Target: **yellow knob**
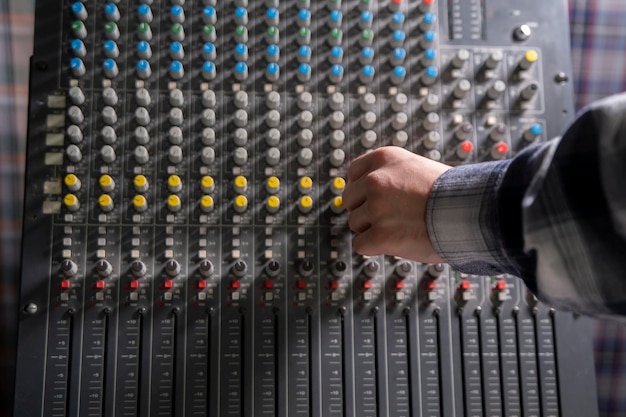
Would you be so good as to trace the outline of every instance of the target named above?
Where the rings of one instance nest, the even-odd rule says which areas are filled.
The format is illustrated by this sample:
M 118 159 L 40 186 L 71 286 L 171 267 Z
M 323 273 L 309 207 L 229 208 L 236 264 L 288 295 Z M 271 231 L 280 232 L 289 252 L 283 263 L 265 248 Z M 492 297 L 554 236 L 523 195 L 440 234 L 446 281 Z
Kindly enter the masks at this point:
M 307 176 L 300 178 L 300 180 L 298 186 L 300 192 L 305 194 L 311 192 L 313 184 L 313 182 L 311 178 Z
M 343 209 L 343 204 L 342 197 L 340 196 L 336 196 L 333 200 L 331 206 L 331 210 L 337 214 L 343 212 L 344 208 Z
M 98 203 L 100 207 L 103 211 L 108 212 L 112 210 L 114 206 L 112 198 L 110 196 L 106 194 L 102 194 L 98 199 Z
M 313 199 L 309 196 L 304 196 L 300 197 L 298 205 L 299 210 L 303 213 L 309 213 L 311 210 L 313 206 Z
M 168 189 L 172 192 L 179 192 L 182 188 L 182 182 L 179 176 L 177 175 L 171 175 L 168 178 L 167 185 L 168 183 Z
M 272 176 L 267 179 L 266 184 L 266 190 L 270 193 L 276 193 L 279 191 L 280 185 L 280 180 L 276 176 Z
M 206 195 L 201 198 L 200 203 L 201 210 L 205 212 L 209 212 L 213 210 L 214 206 L 214 201 L 212 197 L 207 195 Z
M 538 59 L 538 53 L 534 50 L 528 50 L 525 54 L 525 59 L 531 63 L 533 63 L 537 61 Z
M 239 213 L 243 213 L 247 208 L 248 204 L 248 200 L 245 196 L 241 195 L 239 195 L 235 198 L 234 203 L 234 207 L 235 211 Z
M 136 211 L 142 212 L 146 210 L 147 208 L 147 201 L 145 197 L 141 195 L 137 195 L 133 198 L 132 202 L 134 207 Z
M 167 200 L 167 205 L 169 210 L 173 212 L 179 211 L 181 208 L 181 198 L 176 195 L 170 195 Z
M 201 180 L 201 188 L 203 192 L 208 193 L 212 192 L 214 190 L 215 186 L 214 179 L 210 176 L 203 176 Z
M 136 175 L 134 178 L 133 183 L 135 188 L 137 192 L 143 192 L 147 191 L 148 187 L 148 183 L 147 178 L 143 175 Z
M 115 187 L 115 183 L 113 179 L 110 175 L 104 175 L 100 176 L 99 180 L 99 184 L 101 187 L 103 191 L 108 192 L 112 191 Z
M 73 194 L 66 194 L 63 200 L 64 205 L 66 206 L 68 210 L 73 212 L 74 211 L 78 210 L 80 207 L 80 203 L 77 197 Z
M 266 201 L 266 206 L 267 210 L 271 213 L 275 213 L 279 210 L 280 206 L 280 199 L 276 196 L 270 196 Z
M 64 181 L 66 187 L 71 191 L 76 191 L 80 190 L 81 183 L 77 176 L 73 174 L 67 174 L 63 180 L 63 183 Z
M 342 178 L 341 177 L 337 177 L 332 181 L 331 186 L 331 190 L 333 194 L 338 195 L 342 193 L 346 185 L 346 181 Z
M 246 191 L 247 189 L 247 179 L 243 176 L 236 176 L 234 180 L 234 188 L 236 192 L 242 193 Z

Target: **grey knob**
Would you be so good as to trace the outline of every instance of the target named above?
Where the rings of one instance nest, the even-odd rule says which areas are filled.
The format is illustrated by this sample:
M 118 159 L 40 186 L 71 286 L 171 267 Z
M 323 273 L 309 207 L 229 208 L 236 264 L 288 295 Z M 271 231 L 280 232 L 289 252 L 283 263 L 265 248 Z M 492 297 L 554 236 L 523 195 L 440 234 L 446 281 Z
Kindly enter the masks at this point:
M 144 262 L 138 260 L 134 260 L 136 261 L 133 261 L 130 268 L 132 275 L 138 278 L 140 278 L 144 276 L 147 272 L 147 268 Z
M 233 155 L 233 161 L 238 165 L 243 165 L 247 162 L 248 158 L 248 153 L 246 149 L 241 147 L 239 147 L 234 150 Z
M 307 91 L 301 93 L 298 97 L 297 102 L 297 106 L 302 110 L 306 110 L 310 108 L 312 104 L 313 98 L 311 94 Z
M 469 80 L 465 79 L 461 79 L 458 83 L 454 89 L 453 94 L 457 99 L 461 99 L 465 97 L 470 91 L 472 86 Z
M 214 271 L 214 266 L 212 262 L 206 259 L 201 261 L 198 269 L 201 276 L 207 278 L 213 275 Z
M 427 133 L 424 137 L 422 141 L 423 146 L 427 149 L 433 149 L 437 147 L 441 140 L 441 136 L 438 132 L 434 131 L 432 131 Z
M 149 142 L 150 138 L 148 130 L 144 127 L 140 126 L 135 129 L 134 133 L 135 139 L 138 144 L 143 145 L 147 144 Z
M 147 89 L 143 88 L 141 88 L 137 90 L 135 97 L 136 97 L 136 101 L 139 106 L 146 107 L 150 105 L 151 103 L 151 98 L 150 94 Z
M 169 129 L 168 134 L 168 138 L 170 143 L 176 145 L 180 145 L 183 141 L 183 133 L 181 128 L 177 126 L 174 126 Z
M 274 128 L 279 126 L 280 122 L 280 113 L 276 110 L 270 110 L 266 115 L 265 120 L 268 127 L 272 127 Z
M 394 111 L 399 112 L 404 110 L 408 102 L 408 98 L 406 94 L 402 93 L 397 93 L 393 98 L 391 102 L 391 107 Z
M 298 162 L 301 166 L 306 166 L 310 165 L 313 159 L 313 153 L 311 149 L 309 148 L 304 148 L 299 151 L 297 158 Z
M 183 92 L 179 89 L 174 89 L 170 91 L 169 98 L 169 102 L 171 106 L 178 107 L 182 106 L 184 103 L 184 97 Z
M 268 132 L 266 136 L 266 141 L 267 145 L 272 146 L 276 146 L 280 143 L 281 135 L 280 131 L 275 128 L 271 128 Z
M 280 102 L 281 98 L 279 93 L 275 91 L 271 91 L 266 97 L 266 106 L 270 109 L 278 109 L 280 105 Z
M 85 101 L 85 96 L 81 88 L 77 86 L 73 86 L 75 87 L 71 87 L 68 93 L 71 102 L 76 105 L 82 105 Z
M 330 144 L 333 148 L 338 148 L 342 146 L 343 146 L 345 139 L 345 133 L 340 130 L 336 130 L 331 133 L 329 140 Z
M 202 105 L 205 107 L 211 107 L 211 108 L 215 107 L 216 103 L 216 96 L 214 91 L 212 90 L 205 90 L 202 95 Z
M 433 112 L 429 113 L 428 113 L 423 121 L 422 125 L 424 129 L 430 131 L 430 130 L 434 130 L 439 122 L 440 118 L 438 114 Z
M 248 140 L 248 133 L 246 129 L 242 128 L 237 128 L 233 134 L 233 142 L 238 146 L 245 146 Z
M 68 146 L 66 150 L 66 154 L 68 158 L 72 163 L 76 163 L 82 160 L 82 153 L 80 149 L 75 145 L 73 144 Z
M 370 111 L 367 112 L 361 116 L 360 124 L 363 129 L 366 130 L 373 128 L 376 122 L 377 118 L 375 113 Z
M 273 166 L 277 165 L 280 161 L 281 154 L 279 149 L 275 147 L 272 147 L 267 150 L 265 157 L 267 165 Z
M 493 69 L 497 67 L 499 63 L 503 61 L 504 55 L 502 51 L 493 51 L 486 60 L 485 63 L 485 67 L 489 69 Z
M 455 133 L 455 137 L 459 140 L 464 140 L 468 138 L 471 134 L 473 131 L 473 126 L 471 123 L 467 122 L 463 122 L 456 131 Z
M 113 88 L 109 87 L 108 87 L 103 90 L 102 96 L 103 100 L 106 105 L 113 106 L 117 105 L 118 101 L 118 96 L 116 92 Z
M 84 115 L 82 111 L 79 107 L 75 106 L 71 106 L 68 110 L 68 116 L 71 122 L 75 124 L 81 124 L 84 120 Z
M 490 139 L 497 142 L 498 141 L 502 140 L 506 135 L 508 131 L 508 130 L 506 125 L 502 123 L 498 123 L 492 130 L 489 135 Z
M 438 109 L 440 101 L 439 96 L 438 96 L 434 94 L 429 94 L 426 98 L 422 104 L 422 111 L 426 113 L 434 111 Z
M 215 151 L 213 148 L 209 147 L 203 147 L 201 154 L 201 159 L 204 164 L 207 165 L 213 164 L 215 160 Z
M 413 264 L 408 261 L 402 261 L 397 264 L 396 265 L 394 269 L 395 273 L 401 278 L 405 278 L 406 277 L 412 272 L 413 268 Z
M 499 80 L 498 80 L 494 82 L 494 83 L 487 91 L 487 97 L 490 99 L 495 100 L 501 96 L 506 90 L 506 85 L 503 81 Z
M 329 124 L 331 128 L 336 130 L 342 128 L 344 124 L 344 121 L 345 117 L 343 111 L 334 111 L 331 115 L 330 117 Z
M 116 154 L 114 148 L 109 145 L 104 145 L 101 149 L 100 153 L 103 161 L 104 162 L 108 164 L 114 162 L 116 158 Z
M 343 94 L 339 92 L 335 92 L 329 97 L 329 101 L 328 102 L 331 109 L 336 111 L 341 110 L 343 109 L 345 98 Z
M 76 263 L 71 260 L 67 259 L 64 259 L 61 264 L 60 268 L 64 276 L 68 277 L 69 278 L 76 276 L 78 272 L 78 267 Z
M 69 139 L 72 143 L 80 143 L 83 139 L 83 135 L 82 131 L 78 126 L 74 125 L 70 125 L 67 130 L 67 134 Z
M 400 112 L 395 114 L 392 120 L 392 128 L 395 130 L 400 130 L 407 126 L 408 120 L 408 116 L 405 112 Z
M 171 259 L 166 262 L 165 267 L 165 273 L 171 277 L 175 277 L 179 275 L 181 271 L 181 267 L 179 262 L 173 259 Z
M 168 158 L 170 162 L 174 164 L 178 164 L 182 162 L 183 158 L 183 153 L 182 148 L 176 145 L 174 145 L 169 148 L 168 153 Z
M 311 145 L 313 138 L 313 132 L 309 129 L 303 129 L 299 134 L 297 140 L 299 146 L 304 147 L 308 147 Z
M 147 126 L 150 122 L 150 115 L 147 109 L 143 107 L 140 107 L 135 110 L 135 119 L 137 124 L 141 126 Z
M 299 115 L 297 122 L 299 127 L 304 128 L 308 128 L 310 127 L 312 123 L 313 117 L 312 113 L 308 110 L 303 110 Z
M 460 49 L 453 58 L 451 62 L 451 65 L 455 68 L 460 68 L 468 61 L 470 57 L 470 53 L 469 51 L 465 49 Z
M 373 130 L 369 130 L 365 132 L 361 138 L 360 142 L 363 148 L 369 149 L 373 147 L 375 144 L 377 140 L 377 134 Z
M 179 108 L 172 108 L 169 113 L 169 117 L 168 117 L 170 124 L 177 126 L 179 126 L 183 124 L 184 118 L 182 110 Z
M 345 152 L 341 149 L 334 149 L 331 153 L 329 159 L 330 164 L 334 167 L 339 167 L 344 164 L 345 158 Z
M 107 106 L 103 108 L 102 113 L 102 118 L 105 124 L 112 125 L 117 122 L 118 118 L 117 114 L 114 108 L 109 106 Z
M 360 101 L 360 108 L 364 111 L 369 111 L 373 109 L 376 102 L 376 98 L 374 94 L 372 93 L 367 93 L 363 95 L 362 94 Z
M 134 153 L 135 159 L 138 164 L 142 165 L 148 162 L 149 160 L 149 154 L 147 148 L 141 145 L 140 145 L 135 148 Z
M 242 109 L 240 109 L 235 112 L 234 121 L 235 125 L 238 127 L 244 127 L 247 125 L 248 121 L 248 112 Z
M 436 278 L 440 276 L 444 271 L 445 270 L 445 266 L 443 264 L 439 263 L 435 263 L 428 266 L 428 272 L 431 276 Z
M 247 265 L 244 261 L 240 260 L 236 261 L 232 268 L 232 271 L 234 275 L 238 277 L 242 277 L 245 276 L 247 269 Z
M 207 127 L 211 127 L 215 126 L 216 120 L 216 115 L 214 110 L 213 109 L 207 108 L 202 111 L 201 117 L 201 121 L 203 125 Z
M 401 147 L 405 147 L 408 141 L 408 135 L 406 131 L 402 130 L 397 130 L 399 131 L 395 132 L 392 138 L 392 144 L 395 146 Z
M 102 129 L 101 133 L 103 141 L 106 144 L 111 144 L 115 143 L 117 139 L 117 135 L 115 129 L 110 126 L 106 126 Z
M 363 268 L 363 272 L 367 277 L 371 278 L 377 275 L 380 270 L 380 265 L 378 261 L 370 260 L 364 264 Z
M 215 144 L 216 139 L 215 130 L 209 127 L 207 127 L 203 129 L 201 138 L 204 145 L 211 145 Z
M 234 99 L 234 103 L 237 108 L 242 109 L 246 108 L 248 105 L 249 100 L 247 92 L 243 91 L 239 91 L 235 94 Z

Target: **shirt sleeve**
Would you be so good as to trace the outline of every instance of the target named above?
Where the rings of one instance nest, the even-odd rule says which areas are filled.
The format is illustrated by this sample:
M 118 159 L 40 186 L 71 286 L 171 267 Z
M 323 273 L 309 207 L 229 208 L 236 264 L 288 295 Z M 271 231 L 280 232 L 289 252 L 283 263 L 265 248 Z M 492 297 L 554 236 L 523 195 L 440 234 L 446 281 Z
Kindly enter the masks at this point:
M 429 198 L 426 217 L 429 236 L 435 249 L 454 269 L 471 274 L 490 275 L 505 273 L 519 276 L 538 297 L 556 307 L 596 315 L 626 315 L 626 93 L 597 102 L 584 111 L 560 138 L 527 148 L 511 160 L 474 164 L 456 167 L 446 172 L 436 181 Z

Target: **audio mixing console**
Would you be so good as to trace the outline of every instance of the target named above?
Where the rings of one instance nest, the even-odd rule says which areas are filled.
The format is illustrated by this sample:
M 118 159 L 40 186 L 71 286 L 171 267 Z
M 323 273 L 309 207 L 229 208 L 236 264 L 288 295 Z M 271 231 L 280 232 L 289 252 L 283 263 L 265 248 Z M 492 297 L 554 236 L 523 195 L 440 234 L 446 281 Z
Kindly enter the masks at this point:
M 363 257 L 353 252 L 341 197 L 350 160 L 374 148 L 392 144 L 452 165 L 511 157 L 525 146 L 555 136 L 573 116 L 565 1 L 530 0 L 114 0 L 37 0 L 35 46 L 32 59 L 15 416 L 272 416 L 287 417 L 597 416 L 589 321 L 541 304 L 514 276 L 467 276 L 441 264 L 423 264 L 387 256 Z

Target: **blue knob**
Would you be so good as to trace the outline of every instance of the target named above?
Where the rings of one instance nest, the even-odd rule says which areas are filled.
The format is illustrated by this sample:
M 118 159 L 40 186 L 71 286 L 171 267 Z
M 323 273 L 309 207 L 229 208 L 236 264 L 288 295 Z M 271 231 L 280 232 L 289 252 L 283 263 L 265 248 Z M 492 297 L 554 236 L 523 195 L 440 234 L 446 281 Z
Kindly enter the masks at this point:
M 299 62 L 309 62 L 311 57 L 311 49 L 308 45 L 304 45 L 299 48 L 298 53 L 298 58 Z
M 359 26 L 360 24 L 361 28 L 367 28 L 371 26 L 373 20 L 373 16 L 372 12 L 368 11 L 363 11 L 360 16 Z
M 330 17 L 331 27 L 337 27 L 341 25 L 343 16 L 341 11 L 339 10 L 332 10 L 330 14 Z
M 170 65 L 170 75 L 175 79 L 179 79 L 183 77 L 184 73 L 184 69 L 182 64 L 180 61 L 174 60 Z
M 215 64 L 211 61 L 205 61 L 203 64 L 202 70 L 202 74 L 205 79 L 210 80 L 214 79 L 216 75 L 216 71 Z
M 392 53 L 392 56 L 391 61 L 392 65 L 401 65 L 404 61 L 406 57 L 407 54 L 405 49 L 400 47 L 399 48 L 395 48 Z
M 73 39 L 75 40 L 72 40 L 70 45 L 72 50 L 76 56 L 81 57 L 87 56 L 86 55 L 86 49 L 84 44 L 82 40 L 77 39 Z
M 530 129 L 530 130 L 534 135 L 538 136 L 542 134 L 543 130 L 543 126 L 540 124 L 533 124 Z
M 182 59 L 184 56 L 184 52 L 182 44 L 180 42 L 174 41 L 170 46 L 170 56 L 174 59 Z
M 405 18 L 404 14 L 401 12 L 394 12 L 394 13 L 392 16 L 392 22 L 395 24 L 401 25 L 404 22 Z
M 235 59 L 238 61 L 246 61 L 248 58 L 248 49 L 246 45 L 242 43 L 240 43 L 235 46 Z
M 213 43 L 205 43 L 203 46 L 203 56 L 205 60 L 212 61 L 217 58 L 216 57 L 216 49 Z
M 184 13 L 183 8 L 179 5 L 175 5 L 171 7 L 171 14 L 174 16 L 180 16 Z
M 309 80 L 311 75 L 311 67 L 309 64 L 305 63 L 301 63 L 298 70 L 298 79 L 303 82 Z
M 406 37 L 406 33 L 402 30 L 397 30 L 393 32 L 391 44 L 392 44 L 392 47 L 398 47 L 402 45 Z
M 330 59 L 331 63 L 335 64 L 339 64 L 342 60 L 343 56 L 343 49 L 339 46 L 333 46 L 331 49 L 331 54 Z
M 431 30 L 427 31 L 426 31 L 424 35 L 424 39 L 429 42 L 434 42 L 436 35 L 434 31 L 429 31 Z
M 300 9 L 298 13 L 298 19 L 303 22 L 309 22 L 311 15 L 310 10 L 308 9 Z

